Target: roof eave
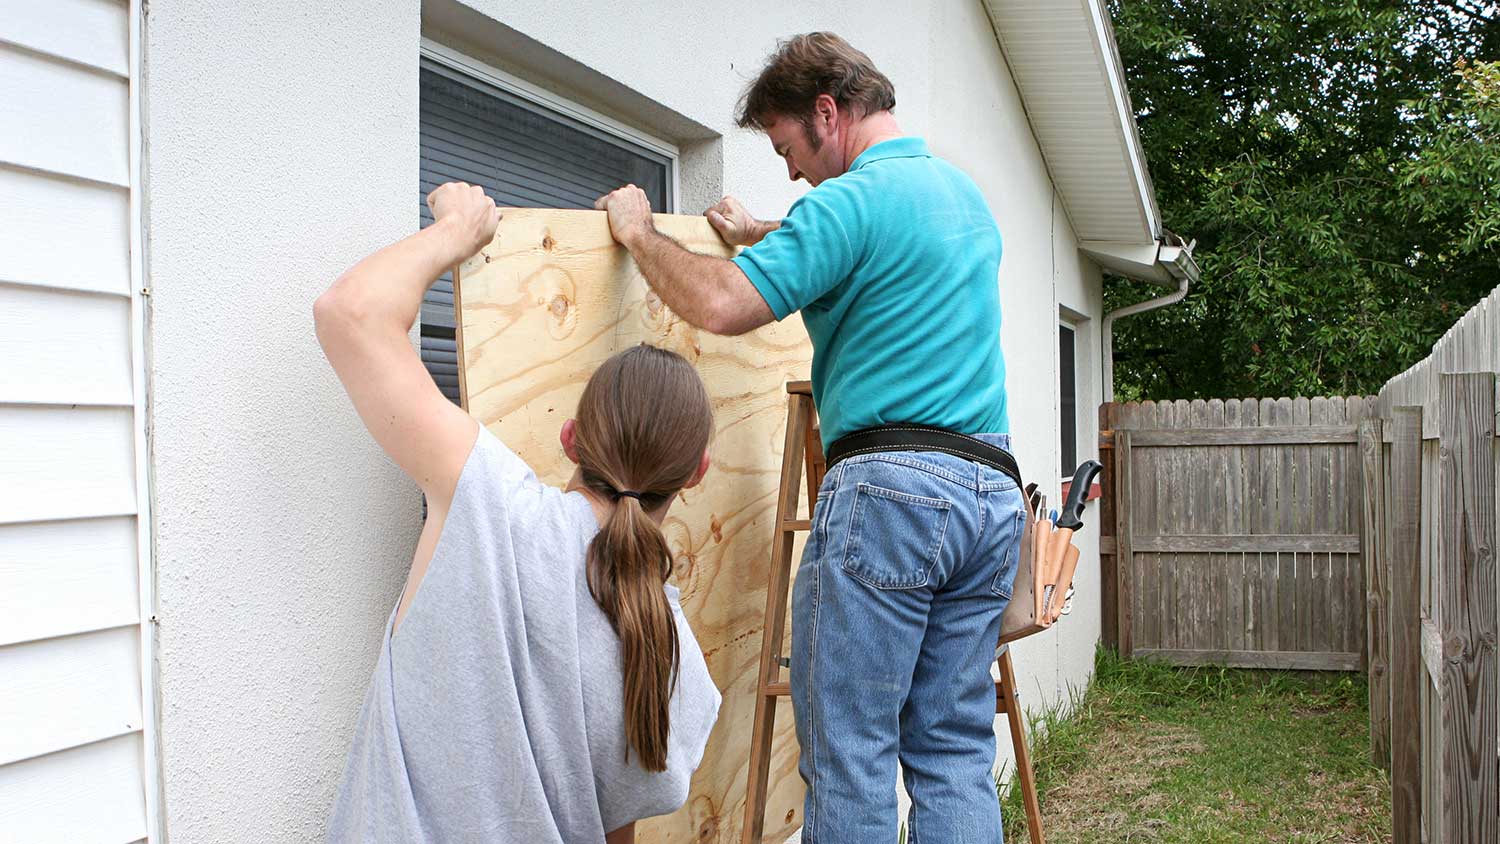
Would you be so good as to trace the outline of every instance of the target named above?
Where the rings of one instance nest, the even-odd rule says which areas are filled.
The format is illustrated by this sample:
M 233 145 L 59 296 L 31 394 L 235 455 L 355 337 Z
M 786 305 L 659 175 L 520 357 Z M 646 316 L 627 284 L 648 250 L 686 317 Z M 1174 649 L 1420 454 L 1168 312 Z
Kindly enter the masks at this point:
M 1156 259 L 1180 248 L 1181 241 L 1164 230 L 1109 16 L 1103 0 L 984 0 L 986 8 L 1048 170 L 1084 251 L 1110 271 L 1174 287 L 1181 272 L 1197 272 L 1189 249 L 1181 256 L 1191 267 L 1190 271 L 1174 260 L 1161 263 Z M 1080 125 L 1097 126 L 1098 131 L 1079 131 Z M 1066 50 L 1066 61 L 1059 61 L 1059 50 Z

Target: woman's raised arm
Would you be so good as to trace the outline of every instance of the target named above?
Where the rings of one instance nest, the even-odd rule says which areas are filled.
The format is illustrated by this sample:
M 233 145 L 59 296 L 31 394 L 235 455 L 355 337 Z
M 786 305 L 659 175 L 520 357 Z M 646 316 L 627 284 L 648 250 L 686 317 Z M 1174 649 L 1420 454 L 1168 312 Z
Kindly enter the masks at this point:
M 501 212 L 480 187 L 450 182 L 439 187 L 427 199 L 436 220 L 433 225 L 367 257 L 345 272 L 313 305 L 317 337 L 367 429 L 392 459 L 433 499 L 445 502 L 451 499 L 459 475 L 478 434 L 477 422 L 442 396 L 409 340 L 408 330 L 418 315 L 425 290 L 447 269 L 476 253 L 494 237 Z

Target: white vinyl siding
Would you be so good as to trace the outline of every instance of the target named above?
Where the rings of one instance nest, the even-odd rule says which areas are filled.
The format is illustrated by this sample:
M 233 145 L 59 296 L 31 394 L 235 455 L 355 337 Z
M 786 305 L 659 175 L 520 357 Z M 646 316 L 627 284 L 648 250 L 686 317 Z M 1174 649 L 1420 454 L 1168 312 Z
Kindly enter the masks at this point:
M 11 840 L 28 844 L 117 844 L 142 840 L 146 836 L 141 765 L 142 738 L 135 733 L 19 762 L 0 769 L 0 827 Z
M 128 187 L 128 146 L 124 143 L 128 129 L 128 88 L 123 78 L 12 48 L 0 51 L 0 89 L 8 92 L 0 101 L 0 124 L 13 128 L 0 134 L 0 160 L 27 167 Z
M 138 620 L 136 545 L 136 522 L 132 515 L 110 518 L 75 519 L 0 526 L 0 582 L 7 586 L 0 594 L 0 646 L 130 625 Z
M 0 489 L 0 531 L 6 523 L 124 515 L 135 513 L 134 454 L 132 444 L 132 413 L 129 407 L 16 406 L 0 398 L 0 473 L 7 481 Z M 0 548 L 8 542 L 0 537 Z
M 5 21 L 0 39 L 41 53 L 103 70 L 120 77 L 128 77 L 128 10 L 124 3 L 107 0 L 0 0 L 0 20 Z
M 0 282 L 115 294 L 127 300 L 130 294 L 129 248 L 129 191 L 0 166 L 0 218 L 6 222 L 0 229 Z
M 1131 243 L 1152 243 L 1161 233 L 1160 217 L 1123 80 L 1112 29 L 1103 0 L 1060 2 L 1056 0 L 983 0 L 1024 103 L 1027 118 L 1045 156 L 1050 173 L 1080 240 Z
M 0 763 L 13 762 L 53 752 L 58 744 L 80 746 L 141 729 L 141 700 L 136 630 L 131 626 L 68 637 L 47 639 L 0 649 L 0 676 L 5 676 L 8 693 L 0 698 L 0 722 L 13 726 L 0 734 Z
M 0 393 L 10 402 L 128 405 L 132 397 L 132 376 L 129 356 L 117 354 L 130 346 L 130 302 L 126 298 L 43 288 L 13 286 L 0 288 L 0 359 L 7 363 L 0 371 Z
M 133 170 L 136 94 L 131 85 L 135 6 L 125 0 L 0 0 L 0 197 L 0 613 L 0 840 L 124 844 L 151 839 L 155 815 L 150 643 L 142 617 L 150 564 L 140 556 L 146 540 L 141 379 L 143 338 L 138 257 L 132 252 L 139 211 Z

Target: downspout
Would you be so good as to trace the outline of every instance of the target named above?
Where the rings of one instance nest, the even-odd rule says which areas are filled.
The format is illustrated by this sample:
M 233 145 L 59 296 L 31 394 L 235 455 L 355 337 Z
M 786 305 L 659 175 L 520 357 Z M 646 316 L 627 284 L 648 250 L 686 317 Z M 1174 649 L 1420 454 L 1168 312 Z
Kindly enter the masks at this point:
M 1181 245 L 1181 240 L 1167 232 L 1167 237 L 1177 241 L 1178 245 L 1169 245 L 1165 239 L 1158 241 L 1158 252 L 1155 264 L 1178 282 L 1177 290 L 1166 295 L 1120 308 L 1105 315 L 1102 322 L 1104 397 L 1105 402 L 1114 402 L 1113 355 L 1113 323 L 1117 319 L 1165 307 L 1180 301 L 1187 295 L 1190 285 L 1200 277 L 1200 271 L 1192 255 L 1196 241 Z

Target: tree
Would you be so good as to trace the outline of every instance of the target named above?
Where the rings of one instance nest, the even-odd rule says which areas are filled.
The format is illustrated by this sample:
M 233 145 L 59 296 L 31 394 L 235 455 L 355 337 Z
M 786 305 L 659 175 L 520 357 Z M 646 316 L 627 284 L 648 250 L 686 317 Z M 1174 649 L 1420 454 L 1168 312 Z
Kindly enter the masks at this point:
M 1111 0 L 1116 33 L 1150 169 L 1166 227 L 1197 239 L 1202 279 L 1181 304 L 1120 321 L 1115 330 L 1117 397 L 1126 399 L 1370 393 L 1422 356 L 1455 319 L 1500 282 L 1500 71 L 1481 59 L 1500 58 L 1500 7 L 1490 3 L 1399 0 Z M 1106 286 L 1106 306 L 1111 309 L 1161 293 L 1147 285 L 1116 278 Z

